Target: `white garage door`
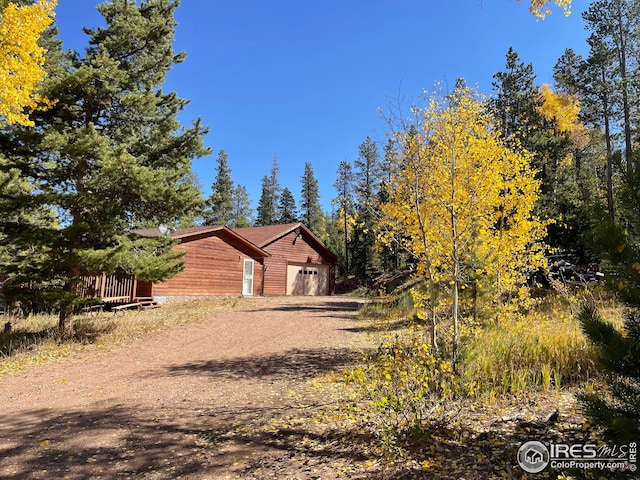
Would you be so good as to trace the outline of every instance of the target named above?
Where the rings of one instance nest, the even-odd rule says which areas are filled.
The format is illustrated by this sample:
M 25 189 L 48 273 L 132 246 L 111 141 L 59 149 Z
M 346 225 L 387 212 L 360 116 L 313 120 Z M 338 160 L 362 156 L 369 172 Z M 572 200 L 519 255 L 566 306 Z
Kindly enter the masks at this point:
M 326 265 L 320 265 L 302 264 L 298 265 L 290 264 L 287 269 L 287 295 L 327 295 L 329 284 L 329 267 Z

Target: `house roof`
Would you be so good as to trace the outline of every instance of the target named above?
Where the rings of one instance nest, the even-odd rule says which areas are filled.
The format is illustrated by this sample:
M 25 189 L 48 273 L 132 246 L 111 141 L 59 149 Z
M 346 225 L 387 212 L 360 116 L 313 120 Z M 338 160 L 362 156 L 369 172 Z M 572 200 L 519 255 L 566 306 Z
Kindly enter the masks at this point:
M 326 247 L 304 224 L 297 222 L 297 223 L 273 225 L 256 227 L 239 228 L 234 230 L 239 234 L 261 248 L 265 247 L 293 231 L 298 229 L 305 239 L 309 243 L 322 253 L 326 257 L 335 263 L 337 262 L 337 256 Z
M 271 255 L 249 239 L 224 226 L 202 226 L 183 229 L 170 230 L 166 232 L 161 232 L 159 227 L 132 230 L 131 233 L 144 237 L 155 237 L 167 233 L 173 238 L 183 240 L 195 236 L 221 231 L 245 245 L 251 250 L 255 251 L 260 256 L 267 257 Z
M 147 228 L 143 229 L 135 229 L 130 232 L 143 237 L 154 237 L 159 236 L 165 233 L 169 233 L 174 238 L 180 238 L 187 237 L 192 235 L 211 232 L 220 230 L 224 228 L 223 226 L 201 226 L 184 229 L 169 229 L 164 232 L 160 230 L 160 227 Z

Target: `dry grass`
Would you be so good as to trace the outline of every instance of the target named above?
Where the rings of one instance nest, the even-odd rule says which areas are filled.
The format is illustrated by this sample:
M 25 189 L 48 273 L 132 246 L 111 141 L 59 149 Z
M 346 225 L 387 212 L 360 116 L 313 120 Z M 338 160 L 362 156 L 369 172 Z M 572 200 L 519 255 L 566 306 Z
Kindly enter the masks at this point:
M 593 349 L 583 334 L 578 320 L 567 312 L 557 311 L 551 314 L 531 311 L 527 316 L 506 318 L 496 324 L 481 329 L 464 349 L 462 367 L 465 377 L 475 381 L 479 392 L 486 393 L 491 396 L 508 393 L 516 394 L 532 387 L 553 388 L 558 389 L 566 385 L 580 383 L 589 379 L 593 373 Z
M 255 299 L 232 297 L 201 299 L 165 305 L 161 308 L 143 311 L 125 311 L 116 315 L 110 312 L 105 312 L 95 315 L 80 315 L 75 317 L 66 331 L 60 332 L 56 327 L 58 318 L 53 315 L 32 315 L 26 318 L 8 317 L 0 317 L 5 322 L 10 321 L 12 325 L 11 332 L 0 332 L 0 376 L 17 372 L 34 365 L 39 365 L 58 361 L 87 349 L 103 349 L 122 344 L 126 344 L 143 335 L 174 326 L 197 322 L 216 312 L 229 311 L 255 306 Z
M 558 389 L 581 384 L 592 379 L 594 371 L 594 352 L 574 314 L 579 303 L 586 299 L 596 302 L 603 317 L 610 321 L 617 328 L 622 328 L 624 323 L 624 308 L 608 295 L 591 292 L 567 292 L 549 293 L 545 298 L 532 305 L 526 313 L 511 312 L 501 315 L 482 326 L 462 326 L 464 337 L 459 367 L 462 378 L 466 383 L 474 382 L 476 393 L 491 398 L 504 394 L 516 394 L 531 388 Z M 385 334 L 400 335 L 414 323 L 412 304 L 406 295 L 376 301 L 361 310 L 369 332 L 378 336 L 373 339 L 374 343 L 381 342 Z M 450 322 L 444 317 L 440 324 L 440 344 L 446 346 L 449 342 L 449 332 Z M 428 337 L 428 327 L 421 325 L 425 330 L 425 342 Z

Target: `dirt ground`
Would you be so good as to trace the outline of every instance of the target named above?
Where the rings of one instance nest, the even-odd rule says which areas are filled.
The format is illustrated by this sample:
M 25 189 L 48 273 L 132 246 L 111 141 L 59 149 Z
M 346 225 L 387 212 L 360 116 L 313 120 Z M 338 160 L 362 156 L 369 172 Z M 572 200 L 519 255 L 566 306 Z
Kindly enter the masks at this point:
M 332 401 L 310 386 L 310 379 L 343 366 L 357 357 L 365 335 L 355 327 L 358 300 L 344 297 L 304 298 L 258 298 L 249 308 L 216 314 L 204 321 L 157 332 L 125 345 L 101 350 L 95 347 L 61 363 L 35 367 L 0 379 L 0 479 L 153 479 L 336 478 L 341 475 L 358 478 L 349 474 L 363 458 L 353 458 L 312 419 L 323 405 Z

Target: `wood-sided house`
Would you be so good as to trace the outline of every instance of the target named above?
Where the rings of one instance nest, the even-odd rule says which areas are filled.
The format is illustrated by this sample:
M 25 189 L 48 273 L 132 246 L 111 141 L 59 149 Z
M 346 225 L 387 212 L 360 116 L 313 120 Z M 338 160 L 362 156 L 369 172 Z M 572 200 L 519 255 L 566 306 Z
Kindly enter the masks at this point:
M 174 250 L 187 252 L 183 258 L 186 267 L 183 271 L 167 281 L 154 283 L 138 281 L 136 295 L 140 297 L 228 296 L 251 296 L 263 294 L 263 271 L 264 259 L 270 255 L 265 251 L 227 227 L 221 226 L 203 226 L 171 232 L 171 236 L 180 242 Z M 161 234 L 158 228 L 136 230 L 132 233 L 143 236 L 157 236 Z
M 338 258 L 302 223 L 288 224 L 234 229 L 237 233 L 270 254 L 264 258 L 264 295 L 328 295 L 333 293 L 335 285 L 335 266 Z
M 336 256 L 307 228 L 301 222 L 291 224 L 243 228 L 233 230 L 223 226 L 204 226 L 162 233 L 159 228 L 139 229 L 132 232 L 137 235 L 150 237 L 169 234 L 180 242 L 174 248 L 179 251 L 187 251 L 184 257 L 185 267 L 182 272 L 165 282 L 151 282 L 127 278 L 97 276 L 86 279 L 87 287 L 105 302 L 125 302 L 143 299 L 167 300 L 174 297 L 211 296 L 309 295 L 328 295 L 334 292 Z

